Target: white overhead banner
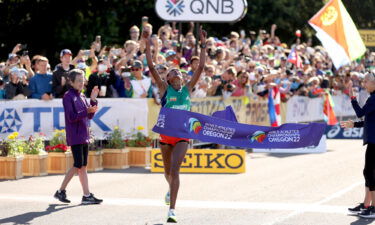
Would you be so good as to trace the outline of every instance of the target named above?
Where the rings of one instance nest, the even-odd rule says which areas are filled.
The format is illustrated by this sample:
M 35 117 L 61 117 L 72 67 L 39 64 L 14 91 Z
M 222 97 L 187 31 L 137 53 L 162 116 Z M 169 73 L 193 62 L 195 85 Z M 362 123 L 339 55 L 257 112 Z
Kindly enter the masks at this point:
M 241 20 L 245 15 L 247 11 L 247 1 L 243 0 L 156 0 L 155 7 L 156 12 L 158 16 L 162 19 L 166 21 L 183 22 L 213 22 L 217 23 L 220 22 L 235 22 Z
M 65 129 L 64 110 L 62 104 L 62 99 L 55 99 L 51 101 L 32 100 L 10 101 L 0 101 L 0 139 L 5 138 L 10 134 L 15 131 L 19 132 L 20 136 L 26 137 L 39 132 L 45 133 L 48 139 L 55 129 Z M 97 139 L 103 139 L 107 133 L 112 131 L 115 126 L 119 127 L 127 133 L 131 132 L 133 128 L 140 126 L 144 127 L 143 133 L 147 136 L 147 130 L 148 110 L 147 99 L 120 99 L 99 99 L 98 110 L 90 124 Z
M 307 122 L 320 121 L 324 120 L 323 107 L 323 98 L 312 98 L 301 96 L 294 96 L 288 100 L 287 104 L 286 119 L 286 123 L 294 123 Z M 355 113 L 352 107 L 350 99 L 347 95 L 337 95 L 332 97 L 334 104 L 334 109 L 336 117 L 349 116 L 355 116 Z
M 320 141 L 318 146 L 314 147 L 297 148 L 293 149 L 253 149 L 253 152 L 256 153 L 325 153 L 326 151 L 326 135 L 323 135 Z

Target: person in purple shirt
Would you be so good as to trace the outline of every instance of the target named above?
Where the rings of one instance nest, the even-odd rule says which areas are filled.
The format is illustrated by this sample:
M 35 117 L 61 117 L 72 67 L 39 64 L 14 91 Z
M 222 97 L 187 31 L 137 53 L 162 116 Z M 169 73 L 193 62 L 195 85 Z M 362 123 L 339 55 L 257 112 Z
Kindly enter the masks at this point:
M 71 148 L 74 160 L 74 166 L 69 170 L 64 179 L 59 190 L 55 193 L 54 197 L 65 203 L 70 203 L 66 195 L 66 188 L 73 176 L 74 176 L 77 172 L 81 183 L 83 191 L 82 204 L 100 204 L 103 200 L 95 198 L 93 194 L 89 192 L 87 170 L 86 168 L 87 164 L 89 136 L 89 120 L 93 118 L 95 113 L 98 109 L 97 104 L 97 98 L 99 91 L 98 87 L 94 87 L 91 93 L 90 105 L 87 101 L 85 97 L 82 93 L 84 86 L 84 71 L 77 69 L 75 69 L 69 72 L 68 77 L 71 87 L 63 96 L 63 103 L 65 115 L 66 135 L 67 145 L 72 147 Z

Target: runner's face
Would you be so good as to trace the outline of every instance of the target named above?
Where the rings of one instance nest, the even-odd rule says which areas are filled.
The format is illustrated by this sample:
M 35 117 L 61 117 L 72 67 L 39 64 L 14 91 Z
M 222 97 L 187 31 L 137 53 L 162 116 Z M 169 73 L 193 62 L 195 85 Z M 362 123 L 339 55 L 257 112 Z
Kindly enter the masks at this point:
M 181 72 L 177 70 L 173 70 L 169 72 L 169 81 L 173 88 L 177 90 L 180 90 L 182 86 L 183 81 Z

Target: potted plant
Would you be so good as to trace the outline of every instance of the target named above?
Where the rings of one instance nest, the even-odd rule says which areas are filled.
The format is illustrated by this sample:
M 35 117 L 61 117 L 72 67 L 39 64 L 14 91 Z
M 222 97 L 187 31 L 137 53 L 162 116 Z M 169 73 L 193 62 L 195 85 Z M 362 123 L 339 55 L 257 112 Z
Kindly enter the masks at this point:
M 94 134 L 91 128 L 90 127 L 89 133 L 90 131 L 90 142 L 88 146 L 89 150 L 88 159 L 87 171 L 102 171 L 103 169 L 103 150 L 96 143 Z
M 129 167 L 129 162 L 128 158 L 129 150 L 125 149 L 124 135 L 123 134 L 122 130 L 118 127 L 116 126 L 111 133 L 107 134 L 107 142 L 106 147 L 103 151 L 103 167 L 107 169 L 124 169 Z
M 25 145 L 23 153 L 24 154 L 23 167 L 23 175 L 26 176 L 42 176 L 47 175 L 48 156 L 44 149 L 45 149 L 44 143 L 45 139 L 43 134 L 41 132 L 40 134 L 33 136 L 32 134 L 29 138 L 24 144 Z
M 46 146 L 46 150 L 48 154 L 48 169 L 47 169 L 49 174 L 65 174 L 73 165 L 73 159 L 72 154 L 69 147 L 66 144 L 66 135 L 65 130 L 55 130 L 52 138 L 50 141 L 49 146 Z
M 18 179 L 23 177 L 22 170 L 22 162 L 23 158 L 22 154 L 24 146 L 24 142 L 18 139 L 19 133 L 15 132 L 10 135 L 4 140 L 0 141 L 0 179 Z
M 132 130 L 132 132 L 128 134 L 127 138 L 125 140 L 126 147 L 129 149 L 129 164 L 130 166 L 139 167 L 149 167 L 151 164 L 151 150 L 152 142 L 153 140 L 145 135 L 142 131 L 144 130 L 144 126 L 138 126 L 137 128 Z

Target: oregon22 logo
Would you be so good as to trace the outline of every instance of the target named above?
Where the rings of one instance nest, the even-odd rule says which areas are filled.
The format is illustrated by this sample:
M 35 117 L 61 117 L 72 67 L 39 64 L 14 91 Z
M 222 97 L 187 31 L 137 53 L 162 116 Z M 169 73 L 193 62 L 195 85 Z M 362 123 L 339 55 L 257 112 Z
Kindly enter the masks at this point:
M 202 130 L 202 126 L 200 122 L 196 119 L 194 118 L 190 118 L 189 121 L 190 128 L 190 132 L 195 132 L 193 133 L 197 134 Z
M 183 12 L 183 8 L 185 8 L 184 1 L 182 0 L 167 0 L 167 6 L 166 4 L 167 11 L 170 15 L 177 16 L 182 14 Z

